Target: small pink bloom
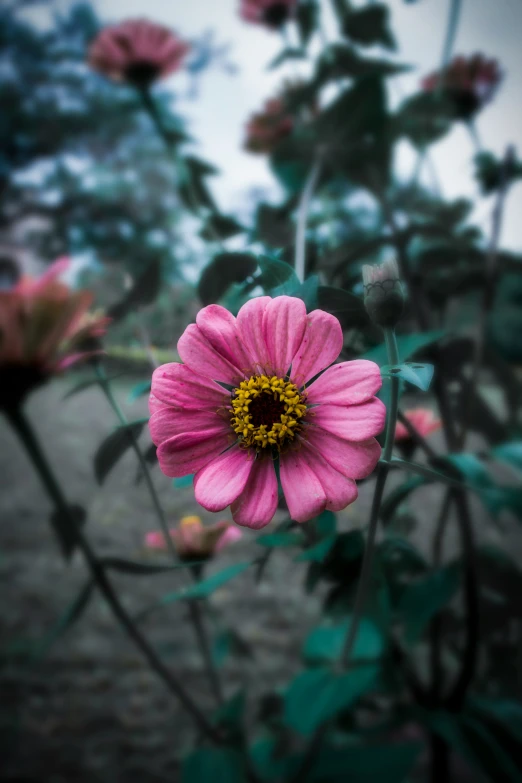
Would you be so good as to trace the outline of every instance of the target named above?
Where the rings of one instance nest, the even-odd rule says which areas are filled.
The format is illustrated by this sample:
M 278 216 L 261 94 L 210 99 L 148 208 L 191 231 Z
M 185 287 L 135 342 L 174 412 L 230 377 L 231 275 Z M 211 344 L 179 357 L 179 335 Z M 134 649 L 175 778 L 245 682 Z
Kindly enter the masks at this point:
M 51 376 L 86 356 L 81 343 L 87 335 L 104 333 L 107 320 L 99 316 L 91 317 L 87 314 L 93 298 L 89 291 L 74 291 L 58 279 L 69 263 L 67 259 L 61 259 L 54 264 L 38 279 L 23 277 L 13 288 L 0 291 L 0 409 L 6 409 L 20 404 L 28 393 Z
M 294 97 L 302 87 L 302 83 L 297 80 L 292 81 L 286 80 L 277 96 L 266 101 L 262 111 L 253 114 L 246 126 L 246 135 L 244 146 L 246 150 L 253 153 L 268 154 L 272 153 L 279 143 L 293 132 L 297 122 L 304 124 L 318 114 L 318 104 L 312 101 L 308 105 L 301 108 L 298 116 L 294 116 L 295 112 L 292 108 Z
M 426 437 L 435 431 L 441 428 L 442 421 L 436 417 L 432 410 L 423 408 L 405 410 L 405 416 L 422 437 Z M 397 422 L 395 433 L 395 442 L 407 441 L 411 440 L 410 434 L 405 425 L 401 422 Z
M 452 102 L 458 118 L 468 120 L 493 98 L 502 78 L 502 74 L 498 62 L 494 59 L 489 59 L 478 53 L 470 57 L 456 56 L 444 71 L 441 77 L 441 72 L 435 72 L 424 78 L 422 85 L 423 89 L 428 92 L 433 92 L 441 87 L 442 93 Z
M 178 527 L 171 528 L 169 532 L 179 557 L 184 560 L 202 560 L 211 557 L 241 538 L 241 532 L 227 521 L 220 521 L 205 527 L 198 516 L 187 516 L 182 518 Z M 145 546 L 150 549 L 162 551 L 167 551 L 167 544 L 162 532 L 148 532 L 145 537 Z
M 230 506 L 236 523 L 258 529 L 271 522 L 278 505 L 278 482 L 274 463 L 278 460 L 280 481 L 292 518 L 302 523 L 326 509 L 340 510 L 357 498 L 355 480 L 367 477 L 375 467 L 382 451 L 375 437 L 382 431 L 385 419 L 385 406 L 374 396 L 382 384 L 379 368 L 374 362 L 359 360 L 334 364 L 343 346 L 343 335 L 338 319 L 318 309 L 308 314 L 302 300 L 287 296 L 273 298 L 265 296 L 246 302 L 236 317 L 219 305 L 206 306 L 198 314 L 195 324 L 188 327 L 178 342 L 178 352 L 184 364 L 164 364 L 153 373 L 152 384 L 150 429 L 162 471 L 172 478 L 194 473 L 195 499 L 208 510 L 220 511 Z
M 173 31 L 161 25 L 150 22 L 145 19 L 136 19 L 123 22 L 106 28 L 101 31 L 89 48 L 88 61 L 91 67 L 105 76 L 116 81 L 126 81 L 138 87 L 146 87 L 156 80 L 167 76 L 180 69 L 182 61 L 189 49 L 189 45 L 179 39 Z
M 240 0 L 240 15 L 243 20 L 251 23 L 263 25 L 270 29 L 276 30 L 283 26 L 294 14 L 297 6 L 298 0 Z

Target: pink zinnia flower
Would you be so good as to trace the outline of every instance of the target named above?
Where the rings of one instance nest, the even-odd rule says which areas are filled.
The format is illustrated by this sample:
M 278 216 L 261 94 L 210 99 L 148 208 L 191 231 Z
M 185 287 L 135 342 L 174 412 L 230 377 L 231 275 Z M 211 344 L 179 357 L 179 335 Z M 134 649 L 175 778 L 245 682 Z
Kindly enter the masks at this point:
M 189 49 L 189 45 L 179 39 L 175 33 L 166 27 L 141 19 L 136 19 L 123 22 L 106 28 L 100 32 L 89 48 L 88 61 L 91 67 L 107 77 L 116 81 L 126 81 L 140 87 L 146 87 L 156 80 L 167 76 L 180 69 L 182 61 Z
M 278 29 L 282 26 L 294 15 L 298 0 L 241 0 L 240 9 L 240 16 L 246 21 L 257 24 L 260 24 L 274 30 Z
M 8 409 L 20 404 L 29 392 L 55 374 L 86 356 L 82 343 L 88 338 L 99 336 L 105 329 L 108 319 L 101 317 L 92 317 L 87 313 L 94 297 L 87 291 L 73 291 L 58 279 L 69 264 L 69 259 L 59 259 L 38 279 L 23 277 L 13 288 L 0 291 L 0 409 Z
M 441 428 L 442 421 L 436 416 L 432 410 L 424 408 L 406 410 L 404 414 L 408 421 L 412 424 L 422 437 L 426 437 L 435 431 Z M 410 434 L 405 425 L 401 422 L 397 422 L 395 433 L 395 442 L 407 441 L 411 440 Z
M 438 89 L 440 82 L 443 92 L 453 104 L 457 116 L 461 119 L 469 119 L 492 99 L 502 78 L 502 74 L 498 62 L 492 59 L 488 59 L 481 54 L 476 54 L 468 58 L 460 56 L 455 57 L 442 74 L 438 72 L 433 73 L 423 79 L 422 86 L 425 91 L 432 92 Z
M 195 499 L 209 511 L 221 511 L 230 505 L 235 522 L 255 529 L 267 525 L 275 514 L 278 500 L 276 465 L 291 518 L 302 523 L 327 509 L 338 511 L 357 499 L 356 479 L 363 479 L 373 471 L 382 451 L 374 437 L 384 428 L 385 406 L 374 396 L 382 384 L 378 365 L 364 359 L 332 365 L 343 347 L 343 335 L 338 319 L 318 309 L 307 315 L 303 301 L 297 298 L 263 296 L 245 303 L 236 317 L 218 304 L 203 308 L 178 341 L 177 349 L 184 364 L 165 364 L 154 372 L 152 381 L 150 429 L 163 473 L 177 478 L 194 472 Z
M 248 122 L 246 128 L 246 138 L 244 144 L 246 150 L 253 153 L 270 154 L 276 147 L 280 141 L 290 135 L 294 126 L 294 119 L 287 111 L 283 101 L 279 98 L 267 100 L 262 111 L 253 115 Z
M 221 521 L 209 526 L 204 526 L 199 516 L 186 516 L 181 519 L 180 524 L 177 528 L 173 528 L 169 531 L 179 557 L 185 560 L 199 560 L 208 558 L 219 552 L 230 544 L 240 539 L 243 534 L 237 528 L 227 521 Z M 160 532 L 148 532 L 145 537 L 145 544 L 148 548 L 160 551 L 167 551 L 167 545 L 164 534 Z

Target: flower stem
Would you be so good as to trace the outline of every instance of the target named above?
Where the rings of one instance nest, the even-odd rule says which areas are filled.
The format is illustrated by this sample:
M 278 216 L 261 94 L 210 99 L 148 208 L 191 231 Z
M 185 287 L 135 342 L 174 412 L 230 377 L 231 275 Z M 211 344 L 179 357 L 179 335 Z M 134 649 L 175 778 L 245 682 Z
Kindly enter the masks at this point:
M 146 461 L 140 448 L 136 437 L 130 431 L 129 434 L 133 448 L 139 461 L 141 471 L 144 478 L 161 528 L 166 541 L 166 545 L 173 560 L 178 561 L 177 554 L 168 528 L 168 524 L 151 477 Z M 101 363 L 97 361 L 96 366 L 96 373 L 99 384 L 118 419 L 122 426 L 126 426 L 129 422 L 121 409 L 113 393 L 109 380 Z
M 213 661 L 208 637 L 201 610 L 201 605 L 197 599 L 189 602 L 189 611 L 191 616 L 191 620 L 195 630 L 203 657 L 213 692 L 218 706 L 221 706 L 224 702 L 223 693 L 220 678 Z
M 51 499 L 60 513 L 69 520 L 77 546 L 82 552 L 92 576 L 116 619 L 147 660 L 152 670 L 158 675 L 191 715 L 201 731 L 211 740 L 217 743 L 221 742 L 221 736 L 211 724 L 186 692 L 184 688 L 165 666 L 147 640 L 135 625 L 122 604 L 109 579 L 101 562 L 95 553 L 80 527 L 72 516 L 65 497 L 30 424 L 21 409 L 9 411 L 8 419 L 25 447 L 34 467 Z
M 451 0 L 450 10 L 448 20 L 445 39 L 443 47 L 441 66 L 441 77 L 439 81 L 439 89 L 442 89 L 442 78 L 451 58 L 456 38 L 462 4 L 462 0 Z
M 385 442 L 383 453 L 383 461 L 379 464 L 375 489 L 371 510 L 367 541 L 354 603 L 351 623 L 341 658 L 341 665 L 348 666 L 362 616 L 364 611 L 367 596 L 371 581 L 373 560 L 380 508 L 382 501 L 385 485 L 389 470 L 389 464 L 392 454 L 397 418 L 399 391 L 399 378 L 394 376 L 390 379 L 391 387 L 391 394 L 386 423 Z M 384 329 L 389 364 L 395 365 L 399 363 L 399 357 L 395 333 L 393 329 Z
M 295 273 L 301 283 L 304 282 L 305 276 L 306 246 L 306 231 L 310 204 L 320 176 L 322 168 L 322 160 L 318 157 L 315 161 L 310 170 L 301 195 L 298 208 L 296 237 L 295 246 Z

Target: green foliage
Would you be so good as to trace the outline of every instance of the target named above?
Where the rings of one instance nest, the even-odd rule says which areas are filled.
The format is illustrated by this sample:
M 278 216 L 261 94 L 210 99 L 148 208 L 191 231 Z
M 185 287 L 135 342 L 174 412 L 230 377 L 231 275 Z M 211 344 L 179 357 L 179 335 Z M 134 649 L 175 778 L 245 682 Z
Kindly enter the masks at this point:
M 250 253 L 229 252 L 216 255 L 203 271 L 198 284 L 198 294 L 203 305 L 211 304 L 220 300 L 233 283 L 242 283 L 254 274 L 257 268 L 257 259 Z
M 424 391 L 428 390 L 433 376 L 434 370 L 433 365 L 425 364 L 404 363 L 400 365 L 385 365 L 381 367 L 381 375 L 387 377 L 397 377 Z
M 204 747 L 196 750 L 183 762 L 181 776 L 182 783 L 207 783 L 211 780 L 217 783 L 246 783 L 247 778 L 239 751 L 230 748 Z
M 458 564 L 451 564 L 433 571 L 427 576 L 407 586 L 403 592 L 398 611 L 403 619 L 405 641 L 409 646 L 416 643 L 432 618 L 451 601 L 458 589 L 460 582 L 460 569 Z
M 339 661 L 352 620 L 340 625 L 319 626 L 312 630 L 305 641 L 302 652 L 303 658 L 308 665 L 320 665 L 333 664 Z M 357 633 L 350 660 L 354 662 L 362 660 L 366 662 L 377 659 L 382 655 L 384 648 L 384 641 L 379 630 L 369 618 L 362 618 L 358 628 Z
M 365 46 L 369 46 L 378 44 L 391 49 L 395 49 L 395 41 L 389 27 L 389 9 L 387 5 L 379 3 L 373 3 L 365 8 L 350 11 L 344 16 L 343 27 L 345 35 L 358 44 Z
M 423 747 L 420 743 L 377 745 L 373 743 L 365 746 L 350 745 L 342 746 L 333 745 L 325 747 L 319 756 L 311 780 L 321 781 L 326 779 L 335 783 L 342 783 L 348 779 L 351 783 L 367 783 L 367 781 L 386 781 L 386 783 L 405 783 Z
M 94 470 L 96 479 L 99 484 L 103 484 L 108 474 L 121 458 L 134 443 L 142 432 L 144 426 L 148 419 L 141 419 L 119 427 L 110 434 L 99 446 L 94 457 Z

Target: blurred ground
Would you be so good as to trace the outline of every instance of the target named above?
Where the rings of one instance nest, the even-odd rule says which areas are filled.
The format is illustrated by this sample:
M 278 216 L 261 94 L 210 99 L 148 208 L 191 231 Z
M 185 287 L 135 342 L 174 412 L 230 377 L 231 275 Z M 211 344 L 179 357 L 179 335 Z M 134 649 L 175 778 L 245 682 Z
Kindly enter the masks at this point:
M 0 418 L 0 475 L 3 481 L 0 502 L 0 578 L 2 586 L 2 607 L 0 615 L 0 680 L 1 780 L 47 783 L 152 783 L 177 780 L 177 758 L 189 747 L 195 732 L 186 716 L 113 621 L 102 600 L 96 594 L 79 624 L 52 648 L 46 660 L 32 668 L 27 668 L 25 651 L 51 628 L 85 581 L 86 573 L 79 555 L 64 565 L 46 521 L 50 506 L 18 442 Z M 125 455 L 100 490 L 93 479 L 92 454 L 116 422 L 101 392 L 92 388 L 57 405 L 72 382 L 60 380 L 33 396 L 27 409 L 56 468 L 60 473 L 70 499 L 89 507 L 88 536 L 99 553 L 137 559 L 151 557 L 141 549 L 144 533 L 157 527 L 145 487 L 135 485 L 136 466 L 134 454 Z M 292 564 L 293 551 L 275 551 L 262 582 L 258 587 L 248 571 L 214 594 L 212 601 L 226 625 L 235 625 L 254 649 L 255 659 L 241 668 L 236 659 L 224 667 L 226 690 L 230 695 L 247 680 L 250 693 L 263 693 L 284 683 L 296 669 L 300 645 L 309 627 L 319 620 L 319 598 L 303 594 L 304 564 Z M 181 604 L 162 608 L 143 623 L 153 644 L 199 702 L 211 707 L 206 680 Z M 122 576 L 114 580 L 128 609 L 134 613 L 186 581 L 177 574 L 135 578 Z M 192 487 L 175 490 L 156 467 L 152 470 L 163 504 L 173 521 L 186 513 L 199 513 L 208 521 L 214 516 L 196 508 Z M 243 541 L 226 551 L 212 567 L 216 569 L 257 556 L 262 550 L 255 542 L 256 534 L 246 531 Z M 341 527 L 366 522 L 371 482 L 361 488 L 361 499 L 342 516 Z M 417 494 L 416 506 L 431 517 L 438 509 L 440 489 L 429 487 Z M 127 404 L 128 385 L 116 381 L 117 395 L 132 419 L 146 414 L 146 400 Z M 498 535 L 478 509 L 473 517 L 480 534 L 496 540 Z M 414 534 L 427 545 L 429 521 Z

